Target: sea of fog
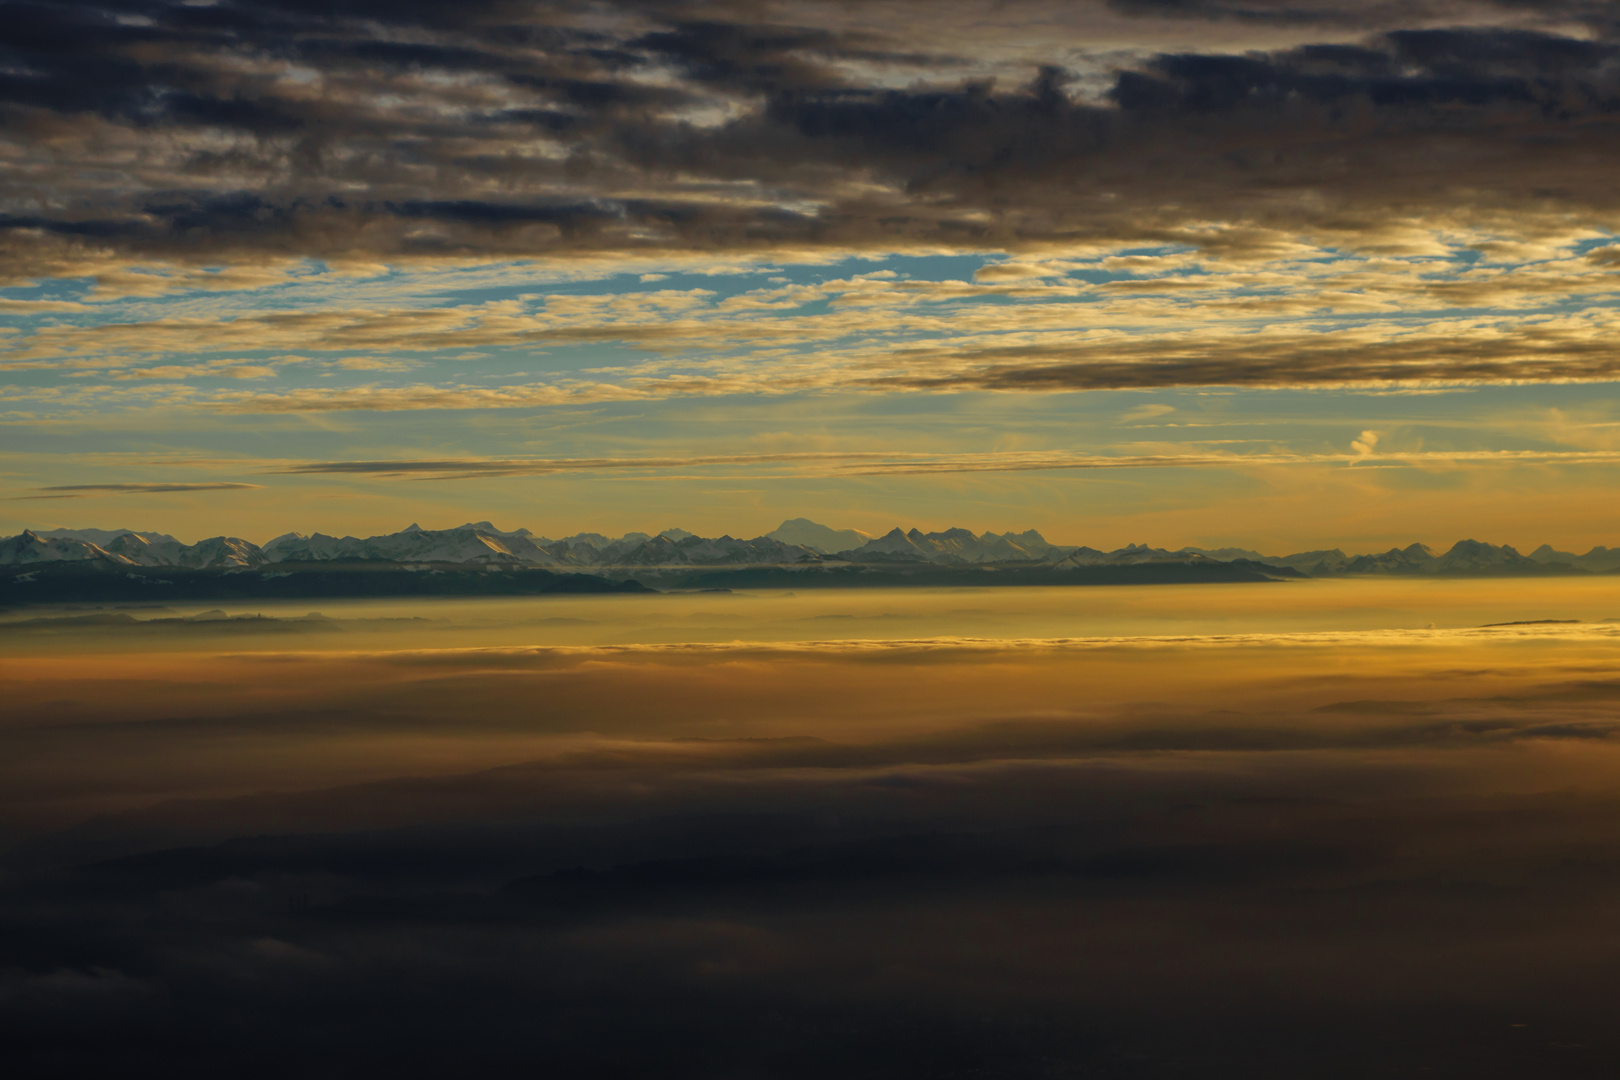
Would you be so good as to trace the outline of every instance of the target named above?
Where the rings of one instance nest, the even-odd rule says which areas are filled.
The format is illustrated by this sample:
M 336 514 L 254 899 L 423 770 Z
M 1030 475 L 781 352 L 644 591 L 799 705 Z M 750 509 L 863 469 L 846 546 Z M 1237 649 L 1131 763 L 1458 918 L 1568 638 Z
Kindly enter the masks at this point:
M 1619 575 L 1576 579 L 1332 579 L 1282 583 L 1156 586 L 764 591 L 521 598 L 455 598 L 128 605 L 80 605 L 0 611 L 0 633 L 8 650 L 53 650 L 71 642 L 103 644 L 116 640 L 132 648 L 264 648 L 263 637 L 283 646 L 296 639 L 299 648 L 354 648 L 362 641 L 379 648 L 665 644 L 708 642 L 780 642 L 960 638 L 997 639 L 1175 637 L 1469 629 L 1513 623 L 1620 624 Z
M 1608 1077 L 1620 1070 L 1620 933 L 1620 577 L 1569 580 L 1343 580 L 1251 585 L 805 592 L 12 610 L 0 620 L 0 1066 L 17 1076 L 120 1069 L 203 1075 L 879 1076 Z

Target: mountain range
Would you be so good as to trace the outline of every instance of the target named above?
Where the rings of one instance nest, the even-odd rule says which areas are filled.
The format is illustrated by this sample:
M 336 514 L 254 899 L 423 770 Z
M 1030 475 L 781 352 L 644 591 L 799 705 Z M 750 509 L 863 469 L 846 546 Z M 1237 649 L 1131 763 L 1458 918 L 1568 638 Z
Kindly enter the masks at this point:
M 800 517 L 756 539 L 706 538 L 676 527 L 656 534 L 632 532 L 616 538 L 587 532 L 552 540 L 526 529 L 506 531 L 485 520 L 446 530 L 425 530 L 415 523 L 400 532 L 364 538 L 288 532 L 261 546 L 224 534 L 187 545 L 166 534 L 131 530 L 63 529 L 27 531 L 0 541 L 0 566 L 76 563 L 111 568 L 169 568 L 239 572 L 275 566 L 286 572 L 310 564 L 381 564 L 421 570 L 444 565 L 489 569 L 541 568 L 554 571 L 616 574 L 688 568 L 848 566 L 903 570 L 908 567 L 1044 568 L 1058 574 L 1095 567 L 1234 565 L 1272 577 L 1384 575 L 1471 576 L 1533 576 L 1614 572 L 1620 568 L 1620 548 L 1597 547 L 1581 556 L 1544 545 L 1527 556 L 1510 547 L 1464 539 L 1442 554 L 1420 544 L 1352 557 L 1335 548 L 1274 557 L 1242 548 L 1168 550 L 1135 544 L 1111 551 L 1051 544 L 1038 531 L 976 534 L 960 527 L 932 533 L 896 528 L 881 536 L 831 528 Z

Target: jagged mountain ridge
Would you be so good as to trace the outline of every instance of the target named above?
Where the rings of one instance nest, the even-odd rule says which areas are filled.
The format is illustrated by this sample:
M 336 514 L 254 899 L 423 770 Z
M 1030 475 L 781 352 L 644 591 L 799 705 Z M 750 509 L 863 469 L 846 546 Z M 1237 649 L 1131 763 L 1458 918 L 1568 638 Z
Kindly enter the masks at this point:
M 1548 564 L 1560 563 L 1590 572 L 1603 573 L 1620 569 L 1620 548 L 1611 548 L 1603 546 L 1594 547 L 1584 555 L 1557 551 L 1547 544 L 1543 544 L 1528 556 L 1535 561 Z
M 805 547 L 786 544 L 766 536 L 744 541 L 728 536 L 711 539 L 689 534 L 678 540 L 662 535 L 651 538 L 635 547 L 609 556 L 614 562 L 600 565 L 636 566 L 704 566 L 786 564 L 814 562 L 819 560 L 821 554 Z
M 91 560 L 103 560 L 135 566 L 132 560 L 120 555 L 114 555 L 92 542 L 71 537 L 47 538 L 25 529 L 21 534 L 0 541 L 0 565 Z
M 1348 560 L 1338 573 L 1358 575 L 1537 576 L 1584 572 L 1566 564 L 1533 560 L 1521 554 L 1511 546 L 1500 546 L 1469 539 L 1459 541 L 1444 554 L 1438 554 L 1425 545 L 1415 544 L 1403 549 L 1392 549 L 1382 554 L 1357 556 Z
M 838 558 L 858 562 L 920 562 L 950 565 L 967 565 L 993 563 L 1055 561 L 1074 549 L 1052 546 L 1035 529 L 1020 533 L 993 534 L 989 532 L 976 536 L 969 530 L 958 528 L 925 534 L 916 529 L 905 532 L 897 527 L 890 532 L 868 541 L 860 547 L 839 552 Z
M 474 524 L 451 530 L 424 530 L 415 524 L 400 532 L 361 539 L 353 537 L 335 537 L 319 533 L 307 536 L 289 532 L 270 541 L 262 548 L 265 560 L 271 562 L 359 562 L 529 564 L 550 568 L 562 563 L 520 533 L 487 532 Z
M 126 529 L 107 530 L 91 528 L 81 529 L 56 528 L 33 530 L 38 536 L 48 539 L 65 538 L 84 540 L 102 546 L 128 533 L 154 543 L 166 542 L 180 544 L 174 536 L 160 533 Z
M 26 529 L 22 534 L 0 541 L 0 565 L 63 562 L 97 562 L 113 566 L 136 567 L 170 566 L 191 569 L 249 569 L 268 562 L 259 546 L 238 538 L 218 536 L 190 545 L 182 545 L 170 538 L 156 544 L 134 533 L 126 533 L 112 540 L 104 547 L 86 540 L 63 536 L 49 539 Z
M 1620 549 L 1600 547 L 1580 556 L 1543 546 L 1527 557 L 1511 547 L 1463 539 L 1442 555 L 1419 543 L 1381 553 L 1349 556 L 1338 548 L 1271 557 L 1245 548 L 1168 550 L 1135 543 L 1113 551 L 1050 544 L 1038 531 L 976 534 L 960 527 L 932 533 L 897 528 L 832 554 L 816 544 L 790 542 L 775 533 L 825 540 L 866 534 L 828 528 L 802 518 L 788 520 L 776 532 L 749 540 L 725 536 L 709 539 L 675 527 L 654 535 L 634 531 L 616 539 L 599 533 L 579 533 L 556 541 L 524 529 L 505 531 L 484 520 L 445 530 L 425 530 L 415 523 L 400 532 L 364 538 L 286 533 L 260 547 L 240 538 L 218 536 L 187 546 L 167 534 L 87 529 L 30 531 L 0 541 L 0 565 L 89 561 L 107 566 L 243 570 L 274 564 L 332 563 L 437 564 L 586 571 L 632 570 L 663 567 L 803 566 L 823 563 L 886 566 L 1044 566 L 1060 572 L 1084 567 L 1232 563 L 1275 569 L 1283 576 L 1407 575 L 1472 576 L 1532 576 L 1620 571 Z

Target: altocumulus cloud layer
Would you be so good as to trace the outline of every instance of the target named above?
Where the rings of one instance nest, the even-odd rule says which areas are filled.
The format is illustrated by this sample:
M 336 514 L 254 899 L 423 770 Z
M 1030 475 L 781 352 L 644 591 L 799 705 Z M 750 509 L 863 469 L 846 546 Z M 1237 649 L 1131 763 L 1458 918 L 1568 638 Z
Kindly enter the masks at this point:
M 1614 211 L 1612 115 L 1620 88 L 1612 8 L 1594 4 L 1059 4 L 609 3 L 166 3 L 5 4 L 9 266 L 17 277 L 78 267 L 102 253 L 213 259 L 283 254 L 347 257 L 817 248 L 1021 247 L 1089 241 L 1181 241 L 1209 251 L 1264 254 L 1276 228 L 1399 248 L 1405 215 L 1451 214 L 1462 191 L 1473 215 L 1560 207 L 1604 216 Z M 1186 50 L 1189 20 L 1253 26 L 1256 50 Z
M 5 3 L 0 38 L 0 245 L 14 326 L 2 342 L 16 372 L 45 372 L 8 395 L 28 409 L 196 405 L 242 412 L 515 408 L 727 394 L 1534 382 L 1612 379 L 1620 37 L 1613 6 L 1586 2 L 1342 2 L 676 3 L 121 2 Z M 748 289 L 618 286 L 589 295 L 506 295 L 472 303 L 424 302 L 439 274 L 485 267 L 488 286 L 529 279 L 812 263 L 894 255 L 977 255 L 984 264 L 961 280 L 908 280 L 890 270 Z M 598 350 L 611 346 L 643 357 L 633 364 L 491 380 L 428 364 L 449 350 Z M 266 291 L 299 283 L 330 290 L 318 308 Z M 88 293 L 39 295 L 22 285 L 91 278 Z M 218 298 L 176 307 L 116 303 L 164 295 Z

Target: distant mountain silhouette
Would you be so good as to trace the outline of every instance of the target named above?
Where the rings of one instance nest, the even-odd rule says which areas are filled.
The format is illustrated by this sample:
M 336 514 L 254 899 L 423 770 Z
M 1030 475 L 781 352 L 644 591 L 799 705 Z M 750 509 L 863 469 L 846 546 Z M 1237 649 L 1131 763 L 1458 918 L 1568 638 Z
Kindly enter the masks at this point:
M 0 540 L 0 603 L 45 599 L 152 598 L 335 595 L 522 594 L 552 590 L 610 591 L 629 586 L 667 588 L 1020 584 L 1103 584 L 1287 580 L 1308 577 L 1388 576 L 1485 577 L 1577 575 L 1620 572 L 1620 549 L 1599 547 L 1579 556 L 1543 545 L 1528 557 L 1513 549 L 1467 538 L 1441 554 L 1419 543 L 1378 553 L 1349 556 L 1337 548 L 1272 557 L 1246 548 L 1172 550 L 1134 543 L 1111 551 L 1050 543 L 1037 531 L 976 534 L 962 527 L 927 533 L 897 527 L 880 537 L 834 529 L 799 517 L 764 536 L 706 538 L 680 528 L 612 537 L 586 532 L 554 540 L 523 529 L 504 531 L 485 521 L 434 531 L 414 524 L 396 533 L 362 538 L 286 532 L 262 546 L 223 534 L 188 546 L 165 534 L 90 529 L 31 531 Z M 854 537 L 860 543 L 833 551 L 826 548 Z

